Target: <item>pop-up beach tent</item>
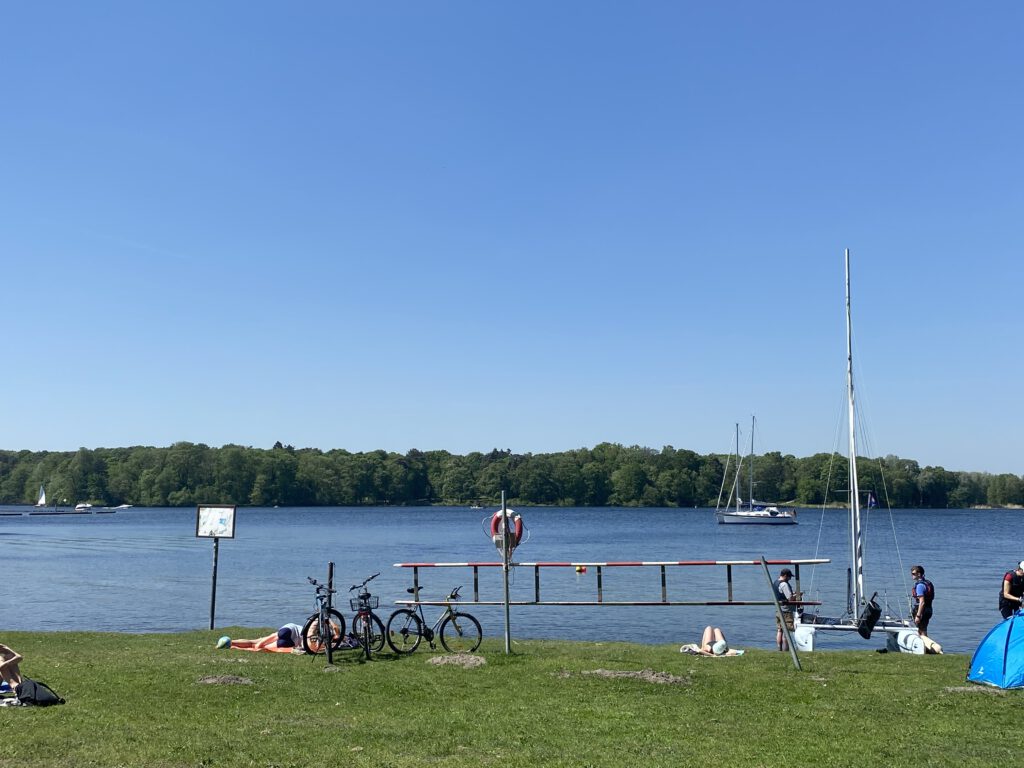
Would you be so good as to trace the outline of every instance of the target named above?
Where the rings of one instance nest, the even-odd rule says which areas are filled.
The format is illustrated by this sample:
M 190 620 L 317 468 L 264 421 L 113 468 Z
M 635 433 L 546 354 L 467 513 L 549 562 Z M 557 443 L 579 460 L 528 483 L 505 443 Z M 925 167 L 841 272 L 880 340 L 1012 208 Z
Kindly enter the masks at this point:
M 991 629 L 977 648 L 972 658 L 967 678 L 969 681 L 1004 688 L 1017 688 L 1024 687 L 1024 612 L 1019 611 Z

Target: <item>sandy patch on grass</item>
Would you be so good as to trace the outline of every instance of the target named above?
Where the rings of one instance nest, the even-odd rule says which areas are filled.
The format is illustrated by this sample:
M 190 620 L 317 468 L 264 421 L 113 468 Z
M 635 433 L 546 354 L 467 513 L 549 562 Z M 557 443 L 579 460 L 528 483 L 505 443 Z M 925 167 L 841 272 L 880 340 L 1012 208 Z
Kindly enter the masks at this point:
M 998 688 L 976 685 L 970 686 L 953 686 L 945 687 L 943 692 L 952 693 L 980 693 L 994 695 L 1004 695 L 1006 692 Z
M 582 672 L 579 674 L 608 678 L 617 678 L 634 679 L 649 683 L 679 685 L 690 685 L 692 680 L 688 677 L 682 677 L 665 672 L 661 672 L 650 669 L 645 669 L 638 671 L 622 671 L 597 669 Z M 560 678 L 567 678 L 571 676 L 571 672 L 563 671 L 555 674 Z
M 252 680 L 248 678 L 232 675 L 215 675 L 213 676 L 206 676 L 199 679 L 197 683 L 204 684 L 231 685 L 249 685 L 254 684 Z
M 449 655 L 432 657 L 427 660 L 427 664 L 440 665 L 454 665 L 469 669 L 479 667 L 486 663 L 484 657 L 477 655 L 462 653 L 458 653 Z

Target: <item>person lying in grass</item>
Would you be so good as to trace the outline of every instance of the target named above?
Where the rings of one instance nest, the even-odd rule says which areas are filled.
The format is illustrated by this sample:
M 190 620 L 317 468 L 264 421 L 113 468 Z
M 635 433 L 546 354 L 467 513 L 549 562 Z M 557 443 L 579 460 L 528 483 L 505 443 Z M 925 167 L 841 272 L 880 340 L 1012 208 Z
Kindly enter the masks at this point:
M 0 644 L 0 680 L 7 683 L 12 691 L 22 682 L 22 676 L 20 670 L 20 661 L 24 658 L 6 645 Z
M 253 639 L 232 639 L 226 636 L 219 638 L 216 648 L 230 648 L 249 651 L 286 652 L 302 652 L 301 627 L 296 624 L 290 623 L 283 626 L 274 633 L 261 638 Z
M 681 652 L 699 655 L 718 657 L 723 656 L 738 656 L 743 654 L 744 650 L 731 649 L 725 639 L 723 631 L 718 627 L 708 625 L 703 631 L 700 645 L 692 644 L 683 645 L 680 649 Z

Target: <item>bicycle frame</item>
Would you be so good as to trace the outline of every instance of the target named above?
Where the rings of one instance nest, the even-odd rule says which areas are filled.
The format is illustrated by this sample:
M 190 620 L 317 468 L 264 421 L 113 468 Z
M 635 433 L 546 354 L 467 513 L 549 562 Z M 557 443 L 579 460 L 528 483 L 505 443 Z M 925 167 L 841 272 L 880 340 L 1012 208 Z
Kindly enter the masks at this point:
M 433 623 L 429 628 L 421 603 L 415 606 L 423 627 L 422 633 L 432 650 L 435 648 L 434 639 L 438 631 L 441 624 L 447 618 L 455 613 L 452 607 L 452 603 L 458 600 L 458 590 L 462 587 L 458 587 L 445 598 L 445 607 L 441 612 Z M 414 598 L 418 599 L 418 588 L 413 594 Z

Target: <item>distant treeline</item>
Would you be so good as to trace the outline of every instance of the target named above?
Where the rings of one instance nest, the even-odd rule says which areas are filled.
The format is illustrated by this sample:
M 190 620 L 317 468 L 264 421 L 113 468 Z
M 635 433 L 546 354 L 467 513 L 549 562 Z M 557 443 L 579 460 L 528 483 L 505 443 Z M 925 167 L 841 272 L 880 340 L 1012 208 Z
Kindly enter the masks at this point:
M 45 485 L 49 505 L 88 501 L 95 505 L 182 506 L 211 503 L 263 506 L 317 506 L 459 504 L 497 504 L 503 489 L 511 503 L 575 506 L 714 506 L 725 481 L 731 486 L 736 463 L 731 457 L 666 447 L 660 450 L 603 443 L 595 447 L 550 454 L 515 454 L 505 449 L 457 455 L 444 451 L 410 451 L 404 455 L 380 450 L 356 454 L 343 450 L 297 449 L 277 443 L 271 450 L 231 445 L 219 448 L 183 442 L 165 448 L 145 447 L 83 449 L 73 452 L 0 451 L 0 504 L 35 503 L 40 485 Z M 916 461 L 890 456 L 880 460 L 858 459 L 860 488 L 874 493 L 880 505 L 925 508 L 1024 505 L 1024 479 L 1014 475 L 948 471 L 940 467 L 920 467 Z M 754 498 L 810 506 L 846 501 L 843 490 L 825 496 L 827 487 L 846 489 L 847 459 L 835 453 L 802 458 L 771 452 L 755 458 Z M 747 496 L 748 478 L 741 479 L 741 495 Z

